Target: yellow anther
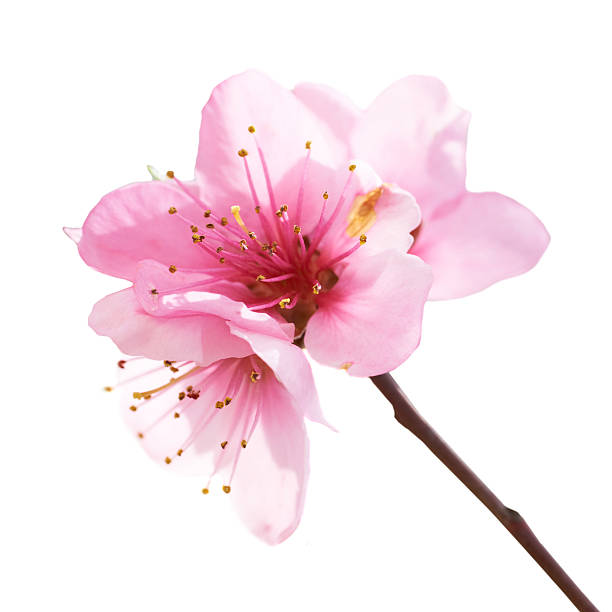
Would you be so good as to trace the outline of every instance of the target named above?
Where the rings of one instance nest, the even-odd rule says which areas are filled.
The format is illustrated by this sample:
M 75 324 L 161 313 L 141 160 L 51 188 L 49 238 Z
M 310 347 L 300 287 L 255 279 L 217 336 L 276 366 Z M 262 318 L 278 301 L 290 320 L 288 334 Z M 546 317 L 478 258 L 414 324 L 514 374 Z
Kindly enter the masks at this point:
M 205 495 L 207 495 L 209 493 L 209 489 L 205 487 L 205 488 L 202 489 L 202 493 Z
M 348 169 L 352 172 L 356 169 L 356 165 L 355 164 L 351 164 Z
M 167 178 L 172 179 L 174 178 L 174 172 L 172 170 L 168 170 L 166 173 Z
M 158 295 L 158 290 L 154 288 L 150 290 L 150 293 L 153 295 Z
M 190 228 L 192 232 L 193 233 L 197 233 L 198 231 L 198 227 L 194 225 L 191 225 Z
M 243 239 L 239 241 L 239 244 L 242 251 L 247 251 L 248 249 L 248 247 L 246 243 L 246 240 Z
M 164 360 L 163 365 L 166 367 L 170 367 L 174 361 L 168 360 Z
M 177 452 L 177 455 L 180 457 L 183 453 L 184 452 L 183 449 L 179 449 Z
M 288 206 L 285 204 L 283 204 L 280 208 L 281 212 L 283 212 L 283 213 L 288 211 Z
M 106 386 L 102 389 L 107 392 L 111 392 L 113 389 L 113 387 L 111 386 Z
M 207 229 L 214 229 L 214 227 L 215 227 L 213 223 L 207 223 L 206 226 Z
M 261 206 L 257 205 L 256 207 L 255 205 L 255 212 L 258 214 L 260 214 L 261 210 Z
M 313 294 L 318 295 L 321 291 L 322 287 L 321 283 L 320 283 L 317 281 L 312 287 Z
M 359 238 L 360 244 L 364 245 L 367 241 L 367 237 L 365 234 L 361 234 Z
M 117 362 L 117 366 L 121 369 L 123 369 L 125 368 L 126 360 L 120 360 Z
M 186 396 L 186 393 L 182 391 L 178 394 L 178 398 L 181 402 Z
M 281 309 L 285 309 L 290 302 L 291 301 L 290 298 L 284 298 L 279 301 L 279 305 Z
M 175 412 L 173 416 L 174 416 L 175 419 L 178 419 L 180 417 L 180 413 L 176 412 Z
M 165 461 L 166 464 L 170 464 L 172 460 L 170 457 L 166 457 L 164 461 Z
M 306 149 L 310 149 L 311 147 L 312 141 L 306 141 L 305 146 Z
M 257 238 L 256 234 L 253 231 L 249 231 L 248 234 L 249 238 L 253 239 L 251 240 L 256 240 Z
M 264 275 L 260 274 L 256 277 L 256 281 L 263 281 L 266 277 Z
M 137 406 L 133 405 L 132 404 L 129 408 L 131 411 L 136 412 L 137 410 Z
M 275 215 L 280 218 L 282 217 L 282 210 L 280 209 L 276 211 L 275 210 Z
M 223 247 L 222 246 L 218 246 L 220 247 L 217 247 L 216 251 L 217 253 L 221 253 L 223 251 Z
M 172 215 L 177 213 L 177 208 L 173 206 L 172 206 L 168 209 L 168 213 Z
M 301 227 L 298 225 L 294 225 L 293 230 L 295 234 L 299 234 L 301 231 Z
M 247 445 L 247 441 L 243 439 L 241 442 L 241 444 L 242 448 L 246 448 Z
M 137 435 L 140 439 L 144 438 L 144 435 L 143 434 L 139 432 Z
M 340 369 L 347 371 L 353 364 L 353 362 L 344 362 L 340 367 Z
M 322 196 L 324 200 L 327 200 L 329 196 L 328 197 L 328 193 L 329 192 L 325 191 Z
M 251 370 L 250 377 L 251 382 L 256 383 L 254 382 L 258 382 L 261 378 L 261 373 L 260 373 L 255 370 Z
M 221 220 L 221 225 L 223 226 L 227 226 L 228 224 L 229 223 L 227 218 L 226 217 L 222 217 Z
M 225 405 L 223 401 L 218 401 L 215 403 L 215 407 L 218 409 L 222 409 L 224 406 Z
M 170 273 L 174 273 L 178 270 L 177 269 L 175 265 L 170 265 L 169 267 L 169 271 Z
M 224 485 L 223 487 L 223 491 L 227 494 L 229 494 L 231 490 L 231 487 L 228 485 Z
M 219 263 L 223 264 L 224 262 L 225 264 L 225 259 L 226 258 L 222 257 L 219 259 Z
M 211 216 L 212 212 L 211 210 L 208 210 L 204 211 L 203 215 L 205 218 L 209 218 Z
M 221 448 L 223 449 L 227 446 L 228 442 L 229 441 L 224 441 L 220 443 Z
M 238 155 L 241 157 L 245 157 L 248 155 L 248 151 L 245 149 L 243 148 L 238 151 Z
M 251 133 L 255 133 L 255 131 L 256 131 L 254 126 L 252 125 L 251 125 L 248 127 L 248 131 Z
M 229 405 L 231 403 L 232 399 L 231 397 L 226 397 L 224 401 L 225 405 Z

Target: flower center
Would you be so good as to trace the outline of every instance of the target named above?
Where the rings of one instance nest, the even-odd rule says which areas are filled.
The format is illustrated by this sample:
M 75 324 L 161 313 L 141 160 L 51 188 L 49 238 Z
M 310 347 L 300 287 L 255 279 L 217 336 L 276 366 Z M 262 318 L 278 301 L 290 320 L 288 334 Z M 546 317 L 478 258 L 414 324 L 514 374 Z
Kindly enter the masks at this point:
M 320 215 L 317 222 L 306 236 L 301 226 L 305 187 L 310 161 L 311 143 L 307 141 L 301 181 L 297 193 L 295 209 L 290 212 L 287 204 L 277 205 L 265 157 L 255 135 L 255 128 L 251 125 L 248 130 L 253 137 L 265 180 L 269 204 L 263 204 L 255 189 L 246 149 L 240 149 L 237 154 L 242 159 L 255 215 L 249 215 L 249 225 L 242 219 L 240 205 L 231 206 L 229 217 L 219 217 L 199 198 L 193 195 L 171 171 L 166 174 L 187 195 L 203 209 L 204 227 L 185 217 L 174 207 L 170 207 L 169 214 L 177 215 L 189 225 L 193 244 L 220 265 L 210 271 L 212 276 L 225 281 L 240 282 L 248 288 L 252 297 L 245 302 L 251 310 L 275 310 L 288 321 L 296 325 L 296 337 L 301 336 L 309 319 L 317 309 L 319 303 L 338 281 L 337 266 L 367 241 L 365 233 L 377 220 L 374 208 L 382 192 L 382 187 L 354 199 L 348 218 L 348 224 L 339 241 L 347 243 L 330 249 L 325 239 L 343 209 L 356 166 L 351 163 L 345 185 L 337 201 L 330 206 L 327 192 L 323 193 Z M 177 271 L 173 264 L 169 272 Z

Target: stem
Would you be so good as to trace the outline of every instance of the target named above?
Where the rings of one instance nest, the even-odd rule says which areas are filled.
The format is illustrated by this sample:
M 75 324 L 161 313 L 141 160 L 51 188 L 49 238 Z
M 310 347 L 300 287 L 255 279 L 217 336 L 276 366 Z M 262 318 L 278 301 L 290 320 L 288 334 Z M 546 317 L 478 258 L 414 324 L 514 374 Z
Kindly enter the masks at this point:
M 394 408 L 396 420 L 420 439 L 439 460 L 483 503 L 549 576 L 580 612 L 599 612 L 596 608 L 540 542 L 519 513 L 505 506 L 497 497 L 447 444 L 421 416 L 390 374 L 386 374 L 370 377 L 373 383 L 389 401 Z

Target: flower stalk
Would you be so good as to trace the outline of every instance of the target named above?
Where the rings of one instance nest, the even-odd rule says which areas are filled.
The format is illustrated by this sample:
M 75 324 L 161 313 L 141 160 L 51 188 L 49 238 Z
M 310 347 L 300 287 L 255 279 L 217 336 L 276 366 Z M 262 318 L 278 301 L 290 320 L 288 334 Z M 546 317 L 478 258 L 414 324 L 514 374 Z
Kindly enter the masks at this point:
M 396 420 L 415 435 L 487 508 L 502 524 L 536 562 L 542 568 L 580 612 L 598 612 L 597 608 L 578 587 L 538 539 L 520 514 L 516 511 L 507 507 L 449 446 L 423 418 L 389 373 L 371 377 L 372 381 L 394 408 Z

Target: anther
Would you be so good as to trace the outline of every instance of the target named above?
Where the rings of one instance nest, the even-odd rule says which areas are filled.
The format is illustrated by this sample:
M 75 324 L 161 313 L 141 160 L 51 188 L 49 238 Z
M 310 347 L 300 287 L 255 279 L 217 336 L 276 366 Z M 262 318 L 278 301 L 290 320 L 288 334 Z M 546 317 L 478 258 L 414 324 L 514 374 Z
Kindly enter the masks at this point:
M 221 253 L 223 251 L 223 247 L 222 246 L 218 246 L 220 247 L 217 247 L 216 251 L 217 253 Z
M 227 218 L 226 217 L 222 217 L 221 220 L 221 225 L 223 226 L 227 226 L 228 224 L 229 223 Z
M 352 172 L 356 169 L 356 165 L 355 164 L 351 164 L 350 166 L 349 164 L 348 170 Z
M 264 275 L 260 274 L 256 277 L 256 281 L 263 281 L 266 277 Z
M 241 442 L 241 444 L 242 448 L 246 448 L 247 445 L 247 441 L 243 439 Z
M 178 395 L 179 402 L 180 401 L 181 401 L 186 397 L 186 393 L 181 391 Z
M 144 435 L 143 434 L 139 432 L 137 435 L 140 439 L 144 438 Z
M 165 361 L 163 363 L 165 367 L 169 367 L 175 362 L 168 360 L 163 360 Z
M 329 192 L 325 191 L 322 196 L 324 200 L 327 200 L 329 196 L 328 197 L 328 193 Z
M 180 417 L 180 413 L 176 412 L 174 414 L 174 418 L 177 419 Z
M 191 228 L 192 233 L 197 233 L 198 231 L 198 227 L 194 225 L 191 225 L 190 230 Z
M 177 453 L 177 457 L 178 456 L 180 457 L 183 453 L 184 452 L 183 449 L 178 449 Z
M 164 461 L 165 461 L 166 464 L 170 464 L 172 460 L 170 457 L 166 457 Z
M 226 397 L 224 401 L 225 405 L 229 405 L 231 403 L 232 399 L 231 397 Z
M 112 386 L 105 386 L 103 391 L 110 392 L 114 389 L 113 388 Z
M 118 367 L 122 369 L 124 369 L 126 362 L 126 360 L 119 360 L 117 363 Z
M 255 212 L 258 214 L 260 214 L 261 210 L 261 206 L 257 205 L 256 207 L 255 205 Z
M 301 231 L 301 227 L 298 225 L 294 225 L 293 230 L 295 234 L 299 234 Z
M 137 410 L 137 406 L 133 405 L 132 404 L 129 408 L 131 411 L 136 412 Z
M 172 206 L 168 209 L 168 212 L 170 215 L 178 213 L 176 207 Z
M 312 141 L 306 141 L 305 146 L 306 149 L 310 149 L 311 147 Z
M 261 378 L 261 373 L 257 372 L 256 370 L 252 370 L 250 374 L 250 379 L 252 383 L 258 382 Z
M 255 127 L 252 125 L 251 124 L 248 128 L 248 131 L 251 133 L 255 133 Z
M 224 406 L 225 405 L 223 401 L 218 401 L 215 403 L 215 407 L 218 409 L 222 409 Z
M 285 309 L 290 302 L 291 301 L 290 298 L 284 298 L 279 301 L 279 305 L 281 309 Z
M 206 495 L 209 493 L 209 489 L 207 488 L 203 488 L 202 491 L 203 494 Z
M 322 284 L 317 281 L 312 287 L 313 294 L 317 295 L 321 292 L 322 288 Z
M 219 263 L 223 264 L 224 262 L 225 264 L 225 259 L 226 258 L 222 257 L 219 259 Z
M 170 265 L 169 267 L 169 271 L 170 273 L 174 273 L 178 270 L 177 269 L 175 265 Z
M 221 448 L 223 449 L 227 446 L 228 442 L 229 441 L 224 441 L 220 443 Z
M 361 234 L 359 239 L 360 243 L 361 244 L 365 244 L 367 240 L 367 236 L 365 234 Z
M 249 231 L 248 234 L 249 238 L 253 239 L 251 240 L 256 240 L 257 238 L 256 234 L 253 231 Z
M 246 243 L 246 240 L 243 239 L 239 241 L 239 244 L 242 251 L 247 251 L 248 249 L 248 247 Z
M 231 490 L 231 487 L 228 485 L 224 485 L 223 487 L 223 491 L 227 494 L 229 494 Z
M 151 289 L 150 293 L 153 295 L 158 295 L 158 290 L 154 288 L 152 289 Z
M 174 172 L 172 170 L 168 170 L 166 173 L 167 178 L 172 179 L 174 178 Z
M 206 223 L 206 228 L 209 229 L 214 229 L 214 227 L 215 227 L 213 223 L 208 223 L 207 225 Z
M 203 215 L 205 218 L 209 218 L 211 216 L 212 212 L 211 210 L 208 210 L 204 211 Z
M 238 151 L 238 155 L 241 157 L 245 157 L 248 155 L 248 151 L 247 150 L 243 148 Z

